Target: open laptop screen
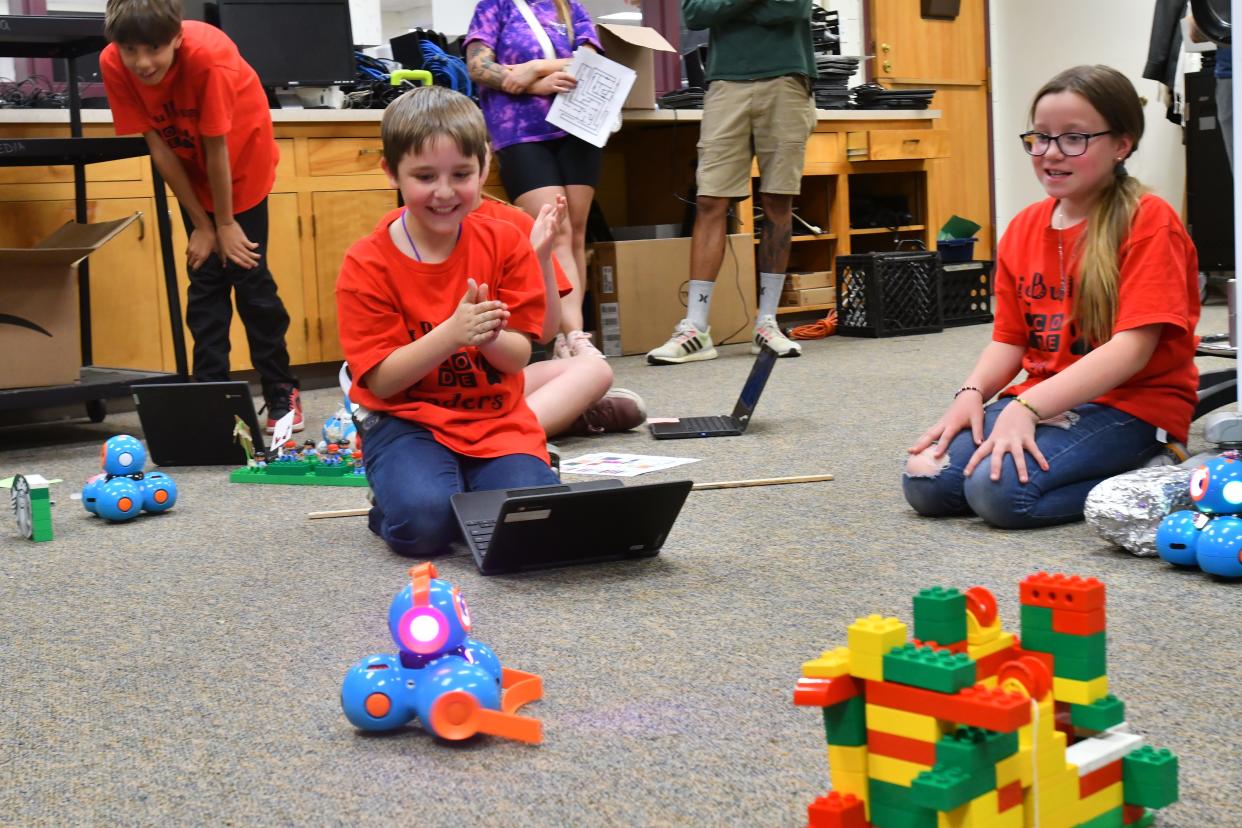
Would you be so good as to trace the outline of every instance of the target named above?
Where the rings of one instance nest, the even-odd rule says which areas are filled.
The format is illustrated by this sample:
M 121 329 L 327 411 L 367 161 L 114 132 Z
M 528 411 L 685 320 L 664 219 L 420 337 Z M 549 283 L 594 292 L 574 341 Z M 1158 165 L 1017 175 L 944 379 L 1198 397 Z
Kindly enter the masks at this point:
M 733 417 L 741 423 L 747 422 L 754 409 L 765 386 L 777 358 L 776 352 L 765 346 L 756 360 L 753 366 L 733 411 Z

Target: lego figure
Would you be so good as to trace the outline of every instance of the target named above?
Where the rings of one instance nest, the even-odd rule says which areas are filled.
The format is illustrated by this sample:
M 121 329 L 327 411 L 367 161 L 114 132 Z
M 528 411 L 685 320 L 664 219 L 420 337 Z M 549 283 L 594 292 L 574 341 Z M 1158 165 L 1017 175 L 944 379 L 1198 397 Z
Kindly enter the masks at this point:
M 254 466 L 258 468 L 265 468 L 267 465 L 267 453 L 263 450 L 256 450 L 254 454 Z
M 411 582 L 391 600 L 387 625 L 400 653 L 369 655 L 349 670 L 342 685 L 341 702 L 346 717 L 359 729 L 374 731 L 394 730 L 417 718 L 428 731 L 443 739 L 460 740 L 481 732 L 535 744 L 541 741 L 541 722 L 511 712 L 524 703 L 542 697 L 540 677 L 501 667 L 499 660 L 485 644 L 470 638 L 473 620 L 463 595 L 448 582 L 437 578 L 435 566 L 427 562 L 410 569 Z
M 334 466 L 341 465 L 343 460 L 340 454 L 340 447 L 335 443 L 327 443 L 322 456 L 322 464 L 329 466 Z
M 303 444 L 300 458 L 304 461 L 319 461 L 319 453 L 315 444 L 312 440 L 306 440 Z

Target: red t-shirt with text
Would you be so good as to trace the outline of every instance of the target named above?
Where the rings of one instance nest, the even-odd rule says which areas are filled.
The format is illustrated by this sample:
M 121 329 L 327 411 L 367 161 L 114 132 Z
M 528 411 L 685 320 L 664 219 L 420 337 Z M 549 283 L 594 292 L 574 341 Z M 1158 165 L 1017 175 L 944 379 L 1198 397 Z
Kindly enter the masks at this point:
M 490 198 L 484 198 L 479 208 L 475 209 L 476 214 L 507 222 L 517 227 L 528 240 L 535 220 L 524 211 L 515 206 L 503 203 Z M 558 260 L 553 255 L 552 262 L 559 296 L 565 296 L 572 292 L 572 285 L 568 280 Z
M 182 23 L 183 40 L 165 77 L 155 86 L 144 85 L 123 64 L 116 44 L 108 44 L 100 55 L 100 68 L 118 136 L 155 130 L 181 160 L 197 198 L 209 213 L 215 210 L 207 172 L 202 137 L 226 136 L 232 180 L 233 213 L 238 214 L 258 205 L 272 190 L 279 153 L 275 142 L 267 97 L 254 70 L 244 61 L 232 40 L 216 27 L 195 20 Z
M 1129 232 L 1119 251 L 1118 307 L 1113 333 L 1155 324 L 1163 324 L 1161 339 L 1147 365 L 1124 383 L 1092 401 L 1119 409 L 1168 432 L 1174 440 L 1186 441 L 1197 398 L 1198 373 L 1193 361 L 1197 338 L 1194 333 L 1200 314 L 1197 253 L 1176 212 L 1162 199 L 1150 194 L 1142 196 Z M 1013 219 L 1000 242 L 997 262 L 994 340 L 1026 348 L 1022 365 L 1028 377 L 1002 392 L 1002 396 L 1019 394 L 1073 364 L 1089 350 L 1072 319 L 1080 247 L 1088 222 L 1060 231 L 1051 228 L 1054 198 L 1027 207 Z
M 419 338 L 453 315 L 466 291 L 469 277 L 489 286 L 489 297 L 505 301 L 511 314 L 506 329 L 537 337 L 543 324 L 544 294 L 542 274 L 527 237 L 511 224 L 472 214 L 464 219 L 457 245 L 445 261 L 432 264 L 419 262 L 400 252 L 389 236 L 389 225 L 401 217 L 403 209 L 388 212 L 369 235 L 352 244 L 346 255 L 336 287 L 339 337 L 353 377 L 362 378 L 397 349 Z M 406 419 L 427 428 L 438 442 L 461 455 L 485 458 L 527 453 L 547 461 L 545 433 L 524 399 L 523 372 L 508 374 L 493 369 L 476 346 L 464 346 L 447 358 L 440 366 L 402 392 L 383 400 L 358 381 L 350 391 L 352 401 L 370 409 Z

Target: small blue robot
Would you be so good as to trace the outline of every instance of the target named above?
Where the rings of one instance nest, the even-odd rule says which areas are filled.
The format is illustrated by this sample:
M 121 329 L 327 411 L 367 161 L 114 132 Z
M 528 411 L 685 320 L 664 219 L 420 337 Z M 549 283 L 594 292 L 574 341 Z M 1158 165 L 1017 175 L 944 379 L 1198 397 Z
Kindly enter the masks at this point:
M 1214 575 L 1233 578 L 1242 577 L 1242 490 L 1242 461 L 1236 452 L 1227 452 L 1218 457 L 1211 458 L 1192 472 L 1189 484 L 1190 495 L 1197 509 L 1173 512 L 1162 520 L 1156 532 L 1156 549 L 1162 559 L 1179 566 L 1196 566 Z
M 128 521 L 143 512 L 160 513 L 172 508 L 177 498 L 177 488 L 173 479 L 163 472 L 144 473 L 147 456 L 143 443 L 129 435 L 117 435 L 104 442 L 101 452 L 101 466 L 103 471 L 87 480 L 82 492 L 83 505 L 88 512 L 114 522 Z
M 455 587 L 436 576 L 435 566 L 426 562 L 410 569 L 411 582 L 392 599 L 388 615 L 389 632 L 399 648 L 398 654 L 376 654 L 363 659 L 347 672 L 341 690 L 342 709 L 351 723 L 363 731 L 387 731 L 397 729 L 416 719 L 431 733 L 445 740 L 462 740 L 481 732 L 529 743 L 539 743 L 543 739 L 540 720 L 514 714 L 519 706 L 542 697 L 542 684 L 539 676 L 502 667 L 492 649 L 470 637 L 472 621 L 465 599 Z

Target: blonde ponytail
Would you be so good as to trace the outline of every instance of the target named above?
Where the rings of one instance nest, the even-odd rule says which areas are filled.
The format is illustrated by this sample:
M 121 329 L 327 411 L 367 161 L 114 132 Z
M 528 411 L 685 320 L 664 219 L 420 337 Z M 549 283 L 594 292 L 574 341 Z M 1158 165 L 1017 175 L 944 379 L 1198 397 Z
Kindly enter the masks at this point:
M 1085 340 L 1094 347 L 1111 339 L 1118 306 L 1119 286 L 1119 251 L 1127 236 L 1141 197 L 1147 189 L 1136 179 L 1126 174 L 1114 178 L 1092 207 L 1081 249 L 1078 284 L 1074 301 L 1074 317 Z
M 570 6 L 570 0 L 554 0 L 561 22 L 572 35 L 573 27 L 573 21 L 572 10 Z M 574 45 L 571 41 L 570 46 L 572 52 Z

